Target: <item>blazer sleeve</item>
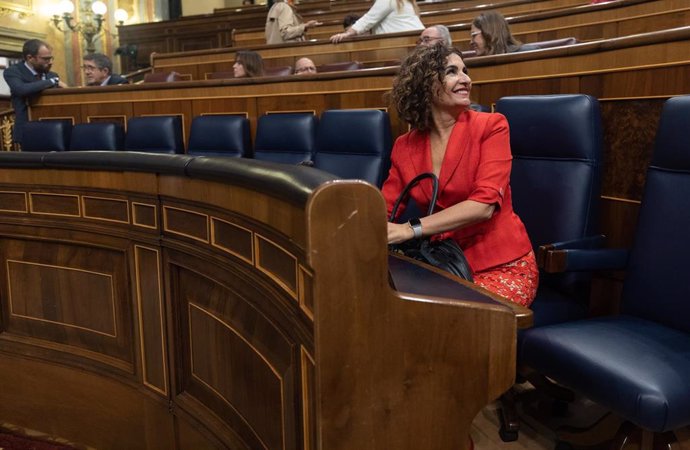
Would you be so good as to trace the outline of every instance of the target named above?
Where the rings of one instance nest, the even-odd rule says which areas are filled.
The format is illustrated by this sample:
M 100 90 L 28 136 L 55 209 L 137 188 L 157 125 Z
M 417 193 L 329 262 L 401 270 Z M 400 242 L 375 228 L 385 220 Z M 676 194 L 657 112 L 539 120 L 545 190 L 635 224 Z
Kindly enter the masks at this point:
M 393 0 L 375 0 L 374 5 L 358 20 L 351 26 L 359 35 L 371 29 L 386 18 L 389 14 L 393 12 L 395 7 Z
M 482 135 L 480 145 L 480 159 L 475 179 L 468 199 L 487 204 L 497 204 L 500 208 L 505 193 L 509 183 L 512 164 L 512 156 L 510 148 L 510 142 L 508 122 L 503 115 L 497 113 L 491 115 Z
M 46 89 L 53 87 L 54 83 L 49 79 L 28 81 L 24 79 L 19 69 L 17 68 L 9 68 L 4 71 L 4 77 L 10 89 L 11 94 L 20 97 L 26 97 L 37 94 Z

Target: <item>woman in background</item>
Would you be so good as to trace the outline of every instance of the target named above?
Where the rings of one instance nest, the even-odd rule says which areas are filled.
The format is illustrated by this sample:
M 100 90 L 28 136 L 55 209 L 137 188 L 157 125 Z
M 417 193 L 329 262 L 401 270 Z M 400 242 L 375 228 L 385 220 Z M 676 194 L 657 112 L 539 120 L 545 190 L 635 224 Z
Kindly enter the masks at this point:
M 337 43 L 348 37 L 359 35 L 371 31 L 372 34 L 380 34 L 419 30 L 423 30 L 424 26 L 419 18 L 419 10 L 415 0 L 375 0 L 374 5 L 360 18 L 355 23 L 342 33 L 334 34 L 330 39 L 332 43 Z
M 471 25 L 470 44 L 470 48 L 476 51 L 478 56 L 492 55 L 516 52 L 520 50 L 522 43 L 511 34 L 508 23 L 500 13 L 491 11 L 480 14 L 474 19 Z
M 420 173 L 432 172 L 439 178 L 439 190 L 433 214 L 401 224 L 388 223 L 388 243 L 394 244 L 426 236 L 436 239 L 452 238 L 462 248 L 473 272 L 474 283 L 523 306 L 529 306 L 534 299 L 538 283 L 538 270 L 530 241 L 523 223 L 513 210 L 511 189 L 509 184 L 512 161 L 508 123 L 502 114 L 483 113 L 470 110 L 471 81 L 459 50 L 442 45 L 418 46 L 402 64 L 398 75 L 394 81 L 391 98 L 399 114 L 413 129 L 397 139 L 392 151 L 389 176 L 382 188 L 389 215 L 396 199 L 407 184 Z M 424 180 L 409 192 L 421 211 L 427 211 L 431 197 L 431 180 Z
M 236 51 L 235 63 L 233 65 L 234 78 L 255 77 L 259 77 L 264 75 L 264 69 L 262 57 L 257 52 L 251 51 Z

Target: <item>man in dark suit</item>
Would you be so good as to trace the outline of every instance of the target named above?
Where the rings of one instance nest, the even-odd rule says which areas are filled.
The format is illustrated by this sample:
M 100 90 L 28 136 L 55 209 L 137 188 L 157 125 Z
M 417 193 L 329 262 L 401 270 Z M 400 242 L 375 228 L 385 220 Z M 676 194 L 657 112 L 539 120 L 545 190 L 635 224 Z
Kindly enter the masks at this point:
M 112 62 L 107 56 L 101 53 L 92 53 L 84 56 L 82 69 L 83 69 L 87 86 L 103 86 L 112 85 L 127 84 L 130 82 L 120 75 L 112 73 Z
M 28 102 L 31 98 L 46 89 L 56 87 L 68 87 L 59 78 L 57 74 L 50 71 L 54 58 L 52 54 L 52 48 L 46 43 L 37 39 L 33 39 L 24 42 L 22 53 L 24 61 L 11 66 L 4 71 L 4 77 L 10 89 L 12 106 L 15 112 L 15 122 L 13 136 L 13 141 L 21 145 L 24 126 L 28 120 Z

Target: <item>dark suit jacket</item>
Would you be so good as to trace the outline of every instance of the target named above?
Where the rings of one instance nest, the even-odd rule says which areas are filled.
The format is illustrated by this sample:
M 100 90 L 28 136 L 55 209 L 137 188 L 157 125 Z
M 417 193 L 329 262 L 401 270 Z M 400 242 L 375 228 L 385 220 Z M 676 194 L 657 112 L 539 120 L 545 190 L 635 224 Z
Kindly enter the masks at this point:
M 120 75 L 116 74 L 111 74 L 111 75 L 107 83 L 107 85 L 114 85 L 129 84 L 129 81 L 125 78 Z
M 12 106 L 15 112 L 15 122 L 13 136 L 13 141 L 21 144 L 24 126 L 28 119 L 28 100 L 33 96 L 38 94 L 44 90 L 49 88 L 54 87 L 53 78 L 58 78 L 57 74 L 53 72 L 49 72 L 44 80 L 37 80 L 23 62 L 11 66 L 4 71 L 4 77 L 10 89 Z

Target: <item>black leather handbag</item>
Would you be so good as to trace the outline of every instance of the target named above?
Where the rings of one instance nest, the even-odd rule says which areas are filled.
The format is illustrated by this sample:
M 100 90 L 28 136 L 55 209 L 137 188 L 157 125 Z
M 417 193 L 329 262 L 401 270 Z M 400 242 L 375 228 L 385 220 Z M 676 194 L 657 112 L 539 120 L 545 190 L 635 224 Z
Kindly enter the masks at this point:
M 432 240 L 428 238 L 414 239 L 398 244 L 389 244 L 389 250 L 442 269 L 466 280 L 473 281 L 471 268 L 460 246 L 452 239 Z M 439 185 L 438 179 L 433 173 L 427 172 L 417 176 L 407 184 L 396 200 L 392 209 L 389 221 L 394 222 L 400 203 L 409 196 L 409 191 L 423 179 L 430 178 L 433 184 L 431 201 L 426 215 L 431 215 L 435 206 Z

